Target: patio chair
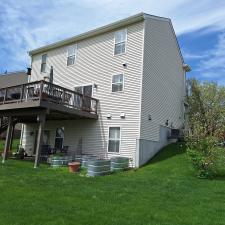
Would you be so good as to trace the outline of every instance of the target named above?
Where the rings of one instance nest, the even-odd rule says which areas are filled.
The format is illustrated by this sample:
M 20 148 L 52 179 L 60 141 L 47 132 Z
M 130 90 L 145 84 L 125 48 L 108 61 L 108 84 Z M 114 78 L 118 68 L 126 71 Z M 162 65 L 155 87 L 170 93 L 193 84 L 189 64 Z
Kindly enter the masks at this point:
M 52 95 L 50 97 L 51 99 L 49 100 L 55 101 L 53 102 L 60 103 L 62 100 L 62 94 L 63 92 L 59 90 L 55 89 L 52 90 Z
M 49 145 L 42 145 L 40 157 L 41 160 L 45 162 L 45 160 L 46 162 L 48 157 L 51 153 L 51 149 Z
M 30 97 L 31 99 L 39 96 L 39 91 L 37 90 L 35 90 L 35 88 L 31 86 L 32 87 L 27 87 L 27 96 L 28 100 Z
M 69 146 L 63 146 L 63 147 L 60 152 L 65 155 L 69 154 L 68 153 Z
M 10 91 L 10 97 L 12 100 L 16 100 L 20 99 L 21 93 L 21 89 L 19 88 L 11 88 Z
M 64 102 L 65 104 L 69 104 L 70 102 L 71 96 L 73 96 L 69 93 L 65 93 L 64 98 Z

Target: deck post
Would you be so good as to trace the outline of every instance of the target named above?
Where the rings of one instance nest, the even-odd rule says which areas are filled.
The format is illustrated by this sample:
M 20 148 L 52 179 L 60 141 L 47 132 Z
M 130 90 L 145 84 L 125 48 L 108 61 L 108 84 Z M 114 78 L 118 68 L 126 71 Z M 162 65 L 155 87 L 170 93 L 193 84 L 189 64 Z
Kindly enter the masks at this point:
M 13 123 L 12 128 L 11 135 L 10 146 L 10 150 L 12 150 L 13 139 L 14 135 L 15 125 L 15 123 Z
M 37 140 L 36 152 L 35 159 L 34 168 L 37 168 L 39 165 L 39 160 L 42 146 L 43 140 L 44 127 L 45 127 L 46 114 L 45 113 L 41 113 L 43 114 L 38 115 L 37 119 L 39 123 L 38 133 Z
M 8 116 L 8 125 L 7 130 L 5 143 L 3 155 L 2 163 L 5 163 L 5 161 L 7 158 L 8 153 L 10 149 L 10 143 L 12 142 L 11 138 L 12 140 L 12 133 L 13 123 L 11 115 L 9 118 Z

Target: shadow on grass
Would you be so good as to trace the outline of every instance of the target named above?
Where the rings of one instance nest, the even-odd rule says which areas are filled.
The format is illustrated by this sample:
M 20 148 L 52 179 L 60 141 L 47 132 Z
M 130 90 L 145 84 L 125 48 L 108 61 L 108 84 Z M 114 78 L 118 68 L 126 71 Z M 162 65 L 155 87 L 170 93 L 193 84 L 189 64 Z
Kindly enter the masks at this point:
M 154 164 L 167 159 L 175 156 L 179 154 L 184 154 L 186 152 L 186 148 L 185 143 L 181 142 L 179 142 L 177 143 L 169 144 L 169 145 L 165 147 L 160 151 L 151 159 L 146 163 L 146 165 L 150 163 L 153 164 Z

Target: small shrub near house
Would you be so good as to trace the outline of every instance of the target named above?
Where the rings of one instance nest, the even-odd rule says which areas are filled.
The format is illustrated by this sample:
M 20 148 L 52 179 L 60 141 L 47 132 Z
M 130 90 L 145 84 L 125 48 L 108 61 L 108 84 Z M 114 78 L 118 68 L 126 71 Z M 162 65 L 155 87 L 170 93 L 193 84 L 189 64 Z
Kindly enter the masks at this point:
M 215 83 L 211 83 L 207 82 L 202 84 L 195 80 L 190 80 L 188 83 L 188 95 L 187 100 L 189 105 L 188 122 L 189 130 L 186 136 L 187 147 L 187 151 L 188 155 L 197 171 L 199 176 L 205 178 L 211 178 L 217 176 L 225 176 L 225 150 L 224 146 L 225 130 L 225 88 L 219 86 Z

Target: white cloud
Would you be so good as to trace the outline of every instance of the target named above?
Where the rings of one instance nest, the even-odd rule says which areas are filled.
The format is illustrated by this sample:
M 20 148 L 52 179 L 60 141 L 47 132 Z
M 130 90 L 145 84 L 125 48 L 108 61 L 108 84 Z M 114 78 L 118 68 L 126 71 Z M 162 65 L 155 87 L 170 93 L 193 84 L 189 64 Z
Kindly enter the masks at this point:
M 225 32 L 219 35 L 218 38 L 216 45 L 215 44 L 214 48 L 207 52 L 207 58 L 203 59 L 201 59 L 198 65 L 198 67 L 196 71 L 199 71 L 201 74 L 202 78 L 213 78 L 219 80 L 224 80 L 225 68 Z
M 190 52 L 186 50 L 184 50 L 183 49 L 182 54 L 185 60 L 190 59 L 203 59 L 208 57 L 208 54 L 195 54 Z
M 18 1 L 12 0 L 4 1 L 0 0 L 0 39 L 2 43 L 0 43 L 0 52 L 7 51 L 10 55 L 11 63 L 6 65 L 12 69 L 23 68 L 29 64 L 29 60 L 26 52 L 30 50 L 52 42 L 57 41 L 114 21 L 134 14 L 143 11 L 150 14 L 168 17 L 172 19 L 176 33 L 181 34 L 205 27 L 213 27 L 214 30 L 220 30 L 225 28 L 225 1 L 219 0 L 216 3 L 211 0 L 200 1 L 188 0 L 181 0 L 177 1 L 173 0 L 120 0 L 85 0 L 81 1 L 67 0 L 36 0 L 38 1 L 22 0 Z M 186 56 L 191 58 L 201 59 L 201 56 L 190 54 Z M 0 67 L 2 65 L 0 57 Z
M 220 33 L 216 38 L 215 36 L 216 42 L 216 44 L 209 49 L 200 53 L 201 54 L 195 54 L 191 53 L 185 49 L 183 49 L 183 55 L 186 60 L 194 60 L 196 64 L 195 68 L 189 76 L 194 77 L 192 76 L 196 77 L 201 80 L 215 81 L 222 85 L 225 85 L 225 32 L 220 32 Z

